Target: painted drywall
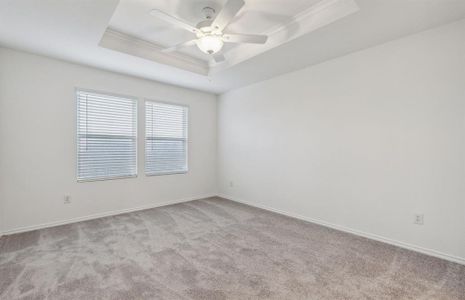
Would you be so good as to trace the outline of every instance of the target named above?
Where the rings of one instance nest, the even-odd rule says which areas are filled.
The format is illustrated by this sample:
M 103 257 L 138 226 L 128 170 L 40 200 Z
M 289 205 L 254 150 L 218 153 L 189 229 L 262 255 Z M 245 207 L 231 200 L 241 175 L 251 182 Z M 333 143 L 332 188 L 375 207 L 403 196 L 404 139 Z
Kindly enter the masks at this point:
M 138 208 L 155 206 L 182 200 L 199 198 L 216 194 L 216 95 L 209 94 L 130 77 L 3 48 L 0 48 L 0 187 L 1 231 L 8 232 L 50 223 L 54 224 Z M 76 106 L 75 87 L 111 93 L 140 97 L 138 111 L 138 178 L 80 183 L 76 182 Z M 144 110 L 142 98 L 189 105 L 189 170 L 188 174 L 145 177 L 143 164 L 144 134 Z M 71 195 L 71 204 L 64 205 L 64 195 Z
M 411 247 L 465 262 L 465 20 L 398 40 L 223 94 L 218 105 L 218 147 L 219 191 L 225 197 L 326 224 Z M 424 226 L 413 224 L 415 213 L 424 214 Z

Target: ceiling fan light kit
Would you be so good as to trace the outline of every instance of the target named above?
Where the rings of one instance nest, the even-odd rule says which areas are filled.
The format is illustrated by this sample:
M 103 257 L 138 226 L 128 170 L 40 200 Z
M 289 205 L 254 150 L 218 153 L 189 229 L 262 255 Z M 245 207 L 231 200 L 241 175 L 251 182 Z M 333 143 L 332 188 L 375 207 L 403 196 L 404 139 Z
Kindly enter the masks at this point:
M 199 49 L 203 52 L 207 54 L 214 54 L 220 51 L 223 47 L 224 43 L 221 36 L 217 35 L 205 35 L 196 40 L 196 43 Z
M 224 55 L 219 53 L 222 49 L 225 42 L 230 43 L 245 43 L 264 44 L 267 40 L 267 36 L 263 35 L 258 35 L 228 34 L 223 32 L 232 20 L 246 3 L 242 0 L 229 0 L 220 12 L 215 16 L 216 11 L 210 7 L 205 7 L 202 11 L 206 19 L 202 21 L 195 27 L 185 22 L 167 14 L 159 10 L 155 9 L 150 12 L 155 17 L 187 30 L 196 35 L 196 39 L 179 44 L 162 50 L 164 52 L 168 52 L 177 51 L 184 47 L 195 45 L 204 53 L 212 55 L 215 62 L 219 63 L 225 61 Z

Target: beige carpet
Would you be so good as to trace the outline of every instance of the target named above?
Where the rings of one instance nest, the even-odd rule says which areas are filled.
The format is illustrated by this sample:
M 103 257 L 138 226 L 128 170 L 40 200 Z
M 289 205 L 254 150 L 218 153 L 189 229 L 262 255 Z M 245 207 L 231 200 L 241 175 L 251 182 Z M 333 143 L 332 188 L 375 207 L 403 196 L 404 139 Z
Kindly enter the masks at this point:
M 384 244 L 218 198 L 212 198 L 191 202 L 9 236 L 0 238 L 0 299 L 6 299 L 275 299 L 465 299 L 465 267 Z

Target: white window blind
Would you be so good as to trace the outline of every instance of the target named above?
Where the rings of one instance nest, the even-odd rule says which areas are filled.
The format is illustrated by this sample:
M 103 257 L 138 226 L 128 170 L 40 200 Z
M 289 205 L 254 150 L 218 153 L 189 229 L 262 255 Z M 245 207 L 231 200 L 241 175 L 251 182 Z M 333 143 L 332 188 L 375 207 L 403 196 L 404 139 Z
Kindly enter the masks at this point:
M 77 176 L 79 181 L 110 179 L 136 176 L 137 172 L 137 160 L 136 156 L 137 150 L 136 142 L 137 138 L 137 119 L 136 115 L 137 103 L 136 99 L 131 99 L 83 91 L 77 91 L 77 137 L 78 151 Z
M 145 171 L 147 175 L 157 175 L 183 173 L 187 172 L 187 135 L 188 113 L 188 108 L 183 106 L 146 101 L 146 128 L 145 151 Z

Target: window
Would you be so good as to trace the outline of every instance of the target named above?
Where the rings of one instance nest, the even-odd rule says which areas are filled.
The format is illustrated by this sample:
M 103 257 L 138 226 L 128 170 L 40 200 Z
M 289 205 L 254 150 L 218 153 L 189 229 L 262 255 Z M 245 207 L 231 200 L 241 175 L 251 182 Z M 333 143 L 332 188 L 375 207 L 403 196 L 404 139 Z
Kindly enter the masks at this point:
M 137 147 L 136 143 L 137 135 L 137 126 L 136 119 L 137 101 L 134 99 L 105 95 L 91 92 L 81 91 L 77 91 L 77 141 L 78 151 L 77 176 L 79 181 L 110 179 L 126 177 L 133 177 L 137 175 Z
M 188 108 L 183 106 L 146 101 L 146 128 L 145 151 L 145 171 L 147 175 L 157 175 L 183 173 L 187 173 L 187 135 L 188 113 Z

